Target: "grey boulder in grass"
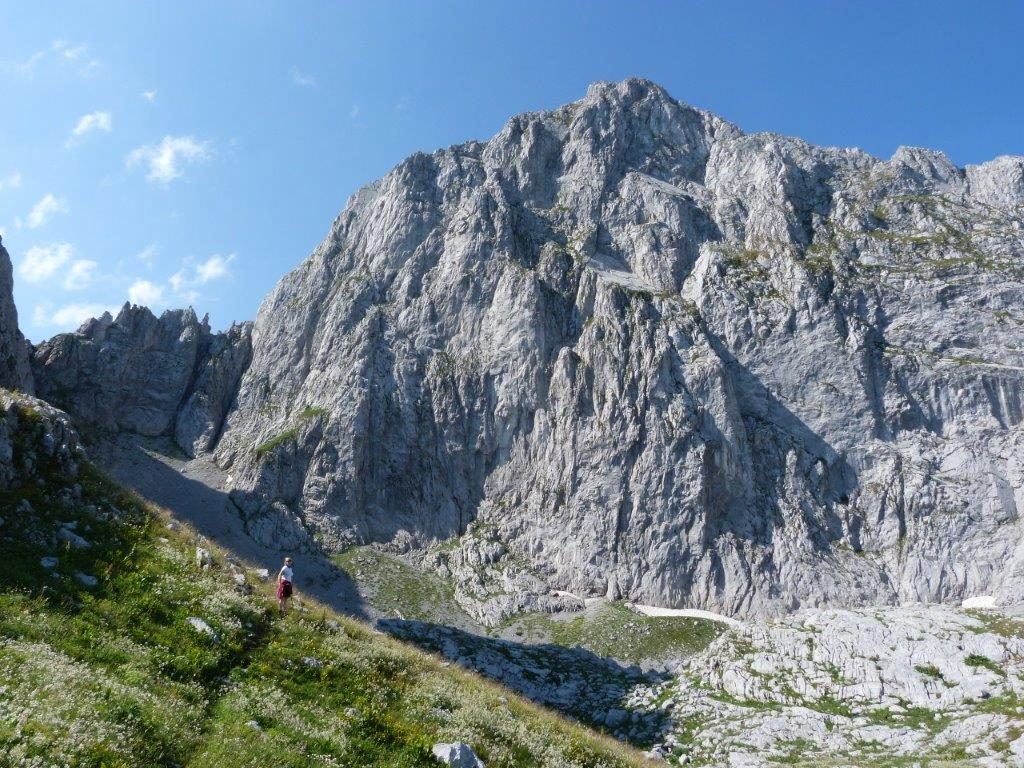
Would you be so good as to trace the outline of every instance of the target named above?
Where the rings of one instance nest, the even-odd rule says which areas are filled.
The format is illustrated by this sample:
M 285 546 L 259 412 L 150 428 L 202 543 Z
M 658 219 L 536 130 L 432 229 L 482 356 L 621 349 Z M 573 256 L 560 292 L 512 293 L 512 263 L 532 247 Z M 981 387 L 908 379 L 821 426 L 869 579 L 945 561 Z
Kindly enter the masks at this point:
M 439 743 L 434 745 L 432 752 L 439 762 L 454 768 L 485 768 L 485 764 L 477 757 L 472 749 L 468 744 L 461 742 L 454 743 Z

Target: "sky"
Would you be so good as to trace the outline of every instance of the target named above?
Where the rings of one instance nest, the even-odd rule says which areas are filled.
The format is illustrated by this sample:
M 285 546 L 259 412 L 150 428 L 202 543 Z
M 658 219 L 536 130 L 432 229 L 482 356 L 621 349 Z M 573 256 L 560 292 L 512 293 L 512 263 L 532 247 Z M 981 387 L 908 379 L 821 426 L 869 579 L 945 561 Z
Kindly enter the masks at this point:
M 411 154 L 494 135 L 514 113 L 555 107 L 582 97 L 589 82 L 639 76 L 655 80 L 679 100 L 714 112 L 750 131 L 771 130 L 826 145 L 855 146 L 886 159 L 902 144 L 942 149 L 960 166 L 1024 151 L 1024 3 L 916 1 L 634 1 L 309 2 L 52 2 L 0 0 L 0 234 L 15 266 L 15 295 L 22 331 L 36 343 L 129 300 L 159 310 L 191 305 L 217 329 L 254 317 L 260 302 L 281 276 L 301 263 L 323 237 L 351 194 Z

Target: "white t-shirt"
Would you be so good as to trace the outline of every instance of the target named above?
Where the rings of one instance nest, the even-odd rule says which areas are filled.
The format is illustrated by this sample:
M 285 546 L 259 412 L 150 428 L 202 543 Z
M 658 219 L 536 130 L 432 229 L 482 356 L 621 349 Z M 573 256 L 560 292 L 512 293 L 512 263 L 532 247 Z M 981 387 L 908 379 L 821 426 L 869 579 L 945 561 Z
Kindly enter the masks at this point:
M 293 571 L 291 567 L 286 565 L 281 570 L 280 574 L 280 578 L 285 581 L 292 582 L 293 580 Z

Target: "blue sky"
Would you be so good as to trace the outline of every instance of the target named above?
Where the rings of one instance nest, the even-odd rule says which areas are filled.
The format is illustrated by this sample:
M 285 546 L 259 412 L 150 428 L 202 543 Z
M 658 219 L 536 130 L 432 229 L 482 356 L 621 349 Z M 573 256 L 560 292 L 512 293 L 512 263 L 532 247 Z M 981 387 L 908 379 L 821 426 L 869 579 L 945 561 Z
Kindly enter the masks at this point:
M 901 144 L 939 147 L 962 166 L 1003 154 L 1024 154 L 1024 3 L 1010 2 L 553 2 L 322 2 L 0 2 L 0 231 L 15 264 L 15 292 L 22 328 L 34 342 L 77 326 L 84 316 L 132 299 L 158 309 L 191 304 L 217 328 L 254 317 L 261 298 L 317 245 L 351 193 L 413 152 L 491 136 L 516 112 L 548 108 L 582 97 L 589 81 L 641 76 L 656 80 L 682 101 L 714 111 L 749 131 L 774 130 L 822 144 L 856 146 L 886 158 Z

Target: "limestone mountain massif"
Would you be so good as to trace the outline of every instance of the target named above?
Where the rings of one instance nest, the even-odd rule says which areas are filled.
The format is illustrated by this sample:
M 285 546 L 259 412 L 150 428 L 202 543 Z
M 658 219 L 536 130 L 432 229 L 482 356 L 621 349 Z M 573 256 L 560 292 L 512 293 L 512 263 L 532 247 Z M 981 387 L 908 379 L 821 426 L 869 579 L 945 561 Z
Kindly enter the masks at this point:
M 411 157 L 353 197 L 320 246 L 266 297 L 254 322 L 216 335 L 189 310 L 162 315 L 130 307 L 40 345 L 31 356 L 36 392 L 81 419 L 112 430 L 171 435 L 187 453 L 208 452 L 232 475 L 232 497 L 257 539 L 299 529 L 328 550 L 373 541 L 420 556 L 456 580 L 460 596 L 490 622 L 524 605 L 507 593 L 606 595 L 659 606 L 705 608 L 736 615 L 775 614 L 808 607 L 958 600 L 979 594 L 1016 602 L 1024 584 L 1024 408 L 1024 159 L 1015 156 L 961 169 L 938 151 L 902 148 L 887 162 L 855 149 L 822 148 L 775 134 L 749 134 L 709 113 L 680 104 L 652 82 L 595 83 L 583 99 L 556 110 L 515 116 L 493 139 Z

